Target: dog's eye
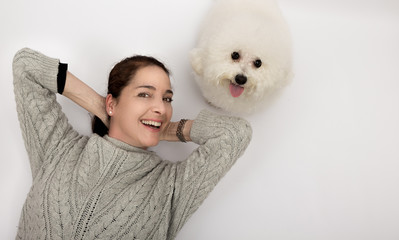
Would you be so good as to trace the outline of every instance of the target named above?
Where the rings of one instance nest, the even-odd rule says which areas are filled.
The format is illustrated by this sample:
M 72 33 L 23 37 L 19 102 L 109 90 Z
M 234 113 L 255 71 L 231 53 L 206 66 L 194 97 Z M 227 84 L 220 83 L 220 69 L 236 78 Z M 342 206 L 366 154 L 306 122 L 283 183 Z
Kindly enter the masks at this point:
M 234 60 L 238 60 L 240 58 L 240 54 L 237 52 L 233 52 L 231 55 L 232 59 Z
M 254 65 L 256 68 L 260 68 L 262 65 L 262 61 L 259 59 L 258 59 L 254 61 Z

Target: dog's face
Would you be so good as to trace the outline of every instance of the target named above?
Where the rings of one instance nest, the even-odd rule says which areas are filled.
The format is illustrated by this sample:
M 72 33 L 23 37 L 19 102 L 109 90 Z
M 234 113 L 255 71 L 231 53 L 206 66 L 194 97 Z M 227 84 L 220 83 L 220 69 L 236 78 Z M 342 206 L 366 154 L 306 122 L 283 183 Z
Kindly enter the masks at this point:
M 284 62 L 286 58 L 284 55 L 286 51 L 279 52 L 276 48 L 273 50 L 265 49 L 261 49 L 262 43 L 256 43 L 256 41 L 247 39 L 242 43 L 218 45 L 214 47 L 208 44 L 206 48 L 200 48 L 194 49 L 191 53 L 192 65 L 198 76 L 197 81 L 204 96 L 211 104 L 231 112 L 249 112 L 255 107 L 258 102 L 266 96 L 268 92 L 284 84 L 290 77 L 290 63 Z
M 285 84 L 291 77 L 291 49 L 290 36 L 287 26 L 277 11 L 267 6 L 268 1 L 240 1 L 225 0 L 227 1 L 219 1 L 220 5 L 215 5 L 215 9 L 209 16 L 201 32 L 197 47 L 191 51 L 191 64 L 197 75 L 197 81 L 203 95 L 211 104 L 231 112 L 249 112 L 264 99 L 269 92 Z
M 268 84 L 274 84 L 269 81 L 265 81 L 268 73 L 267 65 L 261 56 L 242 48 L 235 47 L 230 49 L 223 50 L 219 52 L 216 51 L 210 52 L 206 58 L 206 64 L 204 65 L 202 75 L 204 84 L 219 90 L 219 94 L 223 94 L 228 96 L 234 100 L 248 99 L 264 92 Z

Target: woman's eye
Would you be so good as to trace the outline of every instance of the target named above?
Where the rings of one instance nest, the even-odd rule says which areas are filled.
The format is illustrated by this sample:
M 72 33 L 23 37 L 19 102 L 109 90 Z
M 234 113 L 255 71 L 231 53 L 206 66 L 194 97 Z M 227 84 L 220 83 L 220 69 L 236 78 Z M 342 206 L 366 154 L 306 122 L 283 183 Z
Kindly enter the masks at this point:
M 174 100 L 173 99 L 168 97 L 162 99 L 165 100 L 163 101 L 170 103 Z
M 138 96 L 139 97 L 147 98 L 151 96 L 147 93 L 139 93 Z

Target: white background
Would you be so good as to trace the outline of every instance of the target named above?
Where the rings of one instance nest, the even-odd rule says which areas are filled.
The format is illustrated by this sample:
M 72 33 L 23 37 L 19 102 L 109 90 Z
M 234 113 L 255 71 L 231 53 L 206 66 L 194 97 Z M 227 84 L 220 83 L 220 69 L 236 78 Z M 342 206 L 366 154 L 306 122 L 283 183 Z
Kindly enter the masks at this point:
M 399 239 L 399 2 L 395 0 L 280 0 L 280 6 L 291 28 L 294 45 L 295 79 L 274 100 L 257 112 L 246 117 L 252 124 L 254 132 L 252 141 L 245 154 L 219 184 L 179 233 L 177 239 L 208 240 L 231 239 L 307 239 L 349 239 Z M 13 239 L 16 233 L 20 212 L 31 183 L 30 169 L 16 114 L 12 82 L 11 61 L 17 49 L 27 46 L 69 63 L 69 70 L 102 94 L 106 91 L 107 76 L 113 64 L 125 57 L 136 53 L 152 55 L 164 61 L 172 71 L 175 94 L 173 121 L 185 117 L 194 118 L 201 108 L 212 108 L 205 104 L 195 83 L 187 54 L 194 46 L 201 21 L 212 4 L 213 0 L 150 0 L 144 1 L 120 0 L 112 1 L 90 0 L 83 1 L 37 0 L 1 0 L 0 5 L 0 65 L 1 127 L 0 194 L 0 239 Z M 81 134 L 89 134 L 89 114 L 60 95 L 59 100 L 71 123 Z M 181 160 L 194 148 L 194 144 L 163 143 L 155 149 L 164 158 Z

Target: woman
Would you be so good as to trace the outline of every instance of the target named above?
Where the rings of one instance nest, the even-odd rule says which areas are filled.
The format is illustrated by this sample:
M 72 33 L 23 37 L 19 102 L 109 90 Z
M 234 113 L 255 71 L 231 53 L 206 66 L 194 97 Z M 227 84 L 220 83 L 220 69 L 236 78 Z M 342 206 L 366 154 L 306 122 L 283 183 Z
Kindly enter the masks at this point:
M 170 122 L 172 114 L 172 93 L 168 72 L 164 65 L 153 58 L 138 56 L 126 59 L 117 64 L 110 73 L 107 99 L 105 99 L 67 71 L 67 65 L 33 50 L 25 48 L 16 53 L 13 63 L 14 82 L 18 116 L 32 170 L 33 184 L 22 211 L 17 237 L 19 239 L 173 239 L 186 221 L 195 211 L 218 182 L 245 150 L 251 138 L 251 129 L 247 121 L 237 118 L 217 115 L 204 110 L 193 120 Z M 55 97 L 56 92 L 64 95 L 100 118 L 110 129 L 103 129 L 89 137 L 80 135 L 70 126 Z M 172 141 L 192 141 L 200 145 L 185 161 L 174 163 L 162 160 L 153 152 L 146 150 L 161 140 Z

